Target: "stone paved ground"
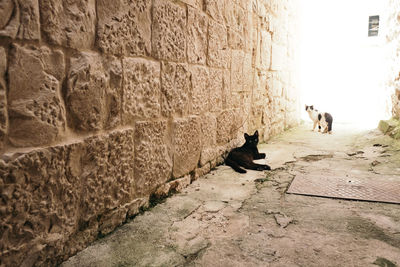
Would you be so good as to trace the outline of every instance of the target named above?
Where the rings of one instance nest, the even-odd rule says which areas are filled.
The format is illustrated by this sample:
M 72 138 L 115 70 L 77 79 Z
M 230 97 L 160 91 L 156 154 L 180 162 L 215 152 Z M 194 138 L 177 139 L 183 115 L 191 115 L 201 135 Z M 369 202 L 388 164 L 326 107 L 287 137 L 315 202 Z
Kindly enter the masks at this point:
M 348 125 L 335 125 L 334 134 L 324 135 L 310 131 L 309 125 L 303 125 L 271 140 L 268 144 L 260 145 L 260 150 L 268 155 L 267 162 L 275 169 L 270 172 L 249 171 L 245 175 L 236 173 L 227 166 L 220 166 L 204 177 L 196 181 L 181 193 L 175 195 L 141 215 L 62 264 L 63 267 L 76 266 L 286 266 L 400 266 L 400 205 L 291 195 L 284 192 L 297 174 L 308 175 L 320 174 L 323 180 L 325 174 L 350 175 L 354 177 L 369 179 L 387 177 L 400 181 L 400 144 L 376 131 L 357 130 Z

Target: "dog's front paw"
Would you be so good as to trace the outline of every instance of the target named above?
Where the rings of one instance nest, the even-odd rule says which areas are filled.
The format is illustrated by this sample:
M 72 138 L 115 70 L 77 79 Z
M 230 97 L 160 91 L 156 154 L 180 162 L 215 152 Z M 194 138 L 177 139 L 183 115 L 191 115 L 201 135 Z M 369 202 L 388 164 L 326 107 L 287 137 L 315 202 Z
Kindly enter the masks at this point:
M 271 167 L 269 165 L 265 165 L 264 168 L 264 170 L 271 170 Z

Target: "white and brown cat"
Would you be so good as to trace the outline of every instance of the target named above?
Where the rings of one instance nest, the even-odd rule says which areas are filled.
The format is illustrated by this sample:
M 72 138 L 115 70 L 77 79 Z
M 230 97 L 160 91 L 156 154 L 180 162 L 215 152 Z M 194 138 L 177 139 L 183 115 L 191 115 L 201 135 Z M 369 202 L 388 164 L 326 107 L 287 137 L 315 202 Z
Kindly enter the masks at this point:
M 322 133 L 327 133 L 331 134 L 332 132 L 332 124 L 333 120 L 332 115 L 326 112 L 321 112 L 321 113 L 316 109 L 314 109 L 313 105 L 309 106 L 305 105 L 305 109 L 307 113 L 308 113 L 310 118 L 313 122 L 313 128 L 312 130 L 313 132 L 317 124 L 320 132 L 322 127 Z

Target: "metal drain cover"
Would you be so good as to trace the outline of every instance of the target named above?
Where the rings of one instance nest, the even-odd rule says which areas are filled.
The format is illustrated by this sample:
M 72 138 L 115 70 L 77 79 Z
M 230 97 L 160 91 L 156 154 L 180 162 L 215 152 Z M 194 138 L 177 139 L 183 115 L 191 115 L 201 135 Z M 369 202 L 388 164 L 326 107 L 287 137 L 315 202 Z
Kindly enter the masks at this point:
M 358 200 L 380 202 L 400 204 L 400 176 L 397 181 L 391 180 L 385 180 L 381 179 L 377 180 L 349 178 L 345 177 L 318 175 L 298 175 L 293 180 L 287 192 L 287 193 L 294 194 L 304 195 L 325 197 Z

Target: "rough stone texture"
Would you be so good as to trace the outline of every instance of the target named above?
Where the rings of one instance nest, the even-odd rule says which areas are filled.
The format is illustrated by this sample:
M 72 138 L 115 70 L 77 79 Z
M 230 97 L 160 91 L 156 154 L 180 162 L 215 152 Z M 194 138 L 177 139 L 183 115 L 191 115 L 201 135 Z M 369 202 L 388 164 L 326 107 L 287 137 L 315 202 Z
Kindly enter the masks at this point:
M 153 13 L 152 36 L 152 54 L 159 59 L 177 61 L 181 62 L 185 60 L 186 54 L 186 12 L 184 8 L 169 1 L 165 0 L 154 0 Z
M 188 23 L 187 30 L 188 28 L 187 46 L 188 62 L 196 64 L 205 64 L 206 60 L 207 42 L 207 31 L 208 21 L 206 16 L 199 11 L 195 9 L 188 7 Z
M 22 47 L 15 44 L 12 49 L 8 72 L 9 76 L 8 108 L 9 116 L 9 139 L 12 144 L 16 146 L 34 146 L 52 143 L 58 139 L 63 133 L 65 129 L 65 110 L 60 95 L 60 90 L 64 77 L 65 62 L 63 53 L 58 50 L 53 51 L 46 47 Z
M 191 66 L 191 78 L 192 82 L 191 103 L 191 107 L 190 112 L 195 115 L 203 113 L 207 111 L 209 107 L 210 101 L 210 90 L 208 86 L 208 72 L 207 68 L 198 66 Z
M 172 161 L 169 148 L 167 145 L 166 137 L 167 133 L 167 125 L 165 121 L 160 121 L 158 122 L 137 122 L 135 128 L 136 129 L 135 136 L 135 157 L 134 161 L 135 167 L 135 186 L 136 194 L 141 197 L 143 196 L 147 196 L 153 193 L 156 188 L 166 182 L 171 177 L 172 167 Z
M 223 88 L 224 84 L 223 75 L 223 70 L 210 68 L 209 70 L 208 83 L 208 88 L 210 96 L 210 101 L 209 105 L 210 111 L 214 112 L 218 112 L 221 111 L 223 102 Z
M 1 47 L 0 48 L 0 151 L 2 151 L 4 146 L 4 140 L 5 136 L 6 136 L 8 123 L 7 102 L 6 94 L 7 90 L 6 84 L 5 77 L 7 66 L 7 62 L 5 49 Z
M 74 128 L 87 131 L 92 130 L 99 130 L 105 128 L 110 128 L 119 124 L 120 120 L 122 75 L 122 69 L 121 62 L 114 58 L 102 58 L 99 54 L 90 52 L 83 52 L 71 58 L 70 68 L 68 76 L 68 88 L 66 96 L 66 100 L 70 124 Z
M 207 64 L 212 67 L 228 68 L 229 63 L 229 53 L 228 48 L 227 31 L 225 27 L 220 24 L 210 21 L 209 20 L 208 39 L 208 47 Z
M 142 59 L 132 58 L 126 58 L 123 60 L 124 72 L 123 101 L 122 107 L 123 111 L 124 124 L 130 123 L 137 118 L 157 118 L 160 114 L 161 109 L 160 100 L 160 65 L 159 63 Z
M 224 16 L 223 18 L 224 11 L 224 7 L 225 1 L 215 0 L 204 0 L 205 10 L 207 14 L 211 16 L 214 20 L 220 23 L 224 23 Z
M 149 0 L 132 1 L 120 0 L 111 1 L 105 0 L 97 0 L 98 23 L 97 36 L 97 44 L 103 52 L 119 55 L 132 56 L 146 56 L 151 54 L 151 1 Z
M 0 4 L 0 37 L 2 36 L 27 40 L 40 40 L 39 4 L 37 0 L 3 0 Z
M 203 116 L 201 122 L 201 132 L 200 134 L 201 138 L 201 142 L 202 148 L 200 160 L 200 165 L 203 166 L 208 162 L 216 158 L 218 154 L 218 149 L 216 145 L 217 135 L 217 120 L 214 114 L 209 113 Z
M 154 195 L 165 196 L 177 191 L 222 163 L 227 152 L 242 143 L 244 133 L 258 131 L 264 141 L 299 122 L 297 83 L 293 67 L 296 60 L 296 9 L 293 1 L 227 0 L 83 0 L 0 0 L 0 236 L 0 266 L 57 266 L 61 261 L 83 249 L 100 236 L 106 235 L 151 203 Z M 197 249 L 206 249 L 209 243 L 202 239 L 181 240 L 179 234 L 172 234 L 169 240 L 180 240 L 177 249 L 180 262 L 161 261 L 154 265 L 180 265 L 197 257 Z M 28 198 L 22 199 L 10 189 L 15 183 Z M 393 102 L 398 104 L 400 90 L 394 90 Z M 396 79 L 400 70 L 395 70 L 392 87 L 397 88 Z M 221 205 L 205 204 L 206 208 L 213 211 Z M 148 231 L 152 231 L 153 225 L 149 224 Z M 393 110 L 400 110 L 399 103 Z
M 191 91 L 191 74 L 186 64 L 178 64 L 174 63 L 162 62 L 161 73 L 161 85 L 162 83 L 161 92 L 162 97 L 161 104 L 161 108 L 162 114 L 166 117 L 168 117 L 175 114 L 184 115 L 188 113 L 189 105 L 189 95 Z
M 173 142 L 174 150 L 173 159 L 174 163 L 173 170 L 173 176 L 178 178 L 188 173 L 196 168 L 200 157 L 201 148 L 201 144 L 200 133 L 201 128 L 199 117 L 195 116 L 193 116 L 183 119 L 178 119 L 174 121 L 173 126 Z
M 89 0 L 85 1 L 77 0 L 70 1 L 56 0 L 40 0 L 41 28 L 46 39 L 51 43 L 78 49 L 89 49 L 93 47 L 95 38 L 96 16 L 96 11 L 95 0 Z
M 9 266 L 31 265 L 36 262 L 46 262 L 52 265 L 66 254 L 73 253 L 76 243 L 83 242 L 86 246 L 89 242 L 84 237 L 74 236 L 79 231 L 84 231 L 91 228 L 97 236 L 97 224 L 93 225 L 92 221 L 105 212 L 109 212 L 133 199 L 135 195 L 133 171 L 134 165 L 132 159 L 134 155 L 133 149 L 134 135 L 133 130 L 127 130 L 112 133 L 108 135 L 90 138 L 80 143 L 37 150 L 0 162 L 2 206 L 0 226 L 2 230 L 0 250 L 6 252 L 2 257 L 2 263 Z M 73 235 L 75 239 L 69 247 L 63 245 Z M 100 232 L 104 231 L 100 222 Z

